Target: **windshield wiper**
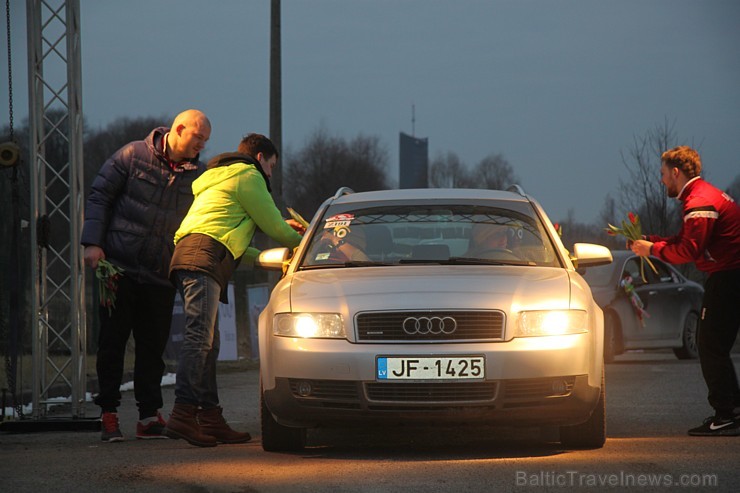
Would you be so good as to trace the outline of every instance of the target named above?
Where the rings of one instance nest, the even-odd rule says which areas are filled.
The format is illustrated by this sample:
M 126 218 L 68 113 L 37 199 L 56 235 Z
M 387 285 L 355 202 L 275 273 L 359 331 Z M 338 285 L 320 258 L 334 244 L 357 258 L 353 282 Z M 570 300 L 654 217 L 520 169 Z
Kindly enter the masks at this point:
M 348 261 L 341 265 L 345 267 L 358 267 L 379 266 L 390 266 L 394 264 L 392 263 L 384 262 L 380 261 L 364 260 L 357 260 L 353 261 Z
M 536 266 L 535 262 L 523 260 L 507 260 L 487 259 L 475 257 L 450 257 L 447 263 L 461 265 L 505 265 L 528 266 Z
M 415 258 L 417 259 L 405 258 L 401 258 L 397 263 L 404 264 L 447 264 L 449 260 L 445 259 L 423 259 Z
M 365 261 L 360 260 L 356 261 L 349 261 L 342 263 L 330 263 L 322 264 L 304 265 L 299 267 L 299 270 L 330 269 L 340 268 L 363 267 L 388 266 L 394 265 L 393 263 L 374 261 Z

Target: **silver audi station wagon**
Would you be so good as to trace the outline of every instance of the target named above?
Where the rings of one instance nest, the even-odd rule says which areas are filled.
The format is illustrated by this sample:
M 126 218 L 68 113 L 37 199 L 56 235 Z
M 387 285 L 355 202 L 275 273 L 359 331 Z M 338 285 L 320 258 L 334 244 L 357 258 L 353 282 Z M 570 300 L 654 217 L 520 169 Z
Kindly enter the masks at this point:
M 264 268 L 282 270 L 283 274 L 259 319 L 262 446 L 267 451 L 301 450 L 306 444 L 306 429 L 329 426 L 364 426 L 371 423 L 403 424 L 416 423 L 482 424 L 558 428 L 562 445 L 569 448 L 600 448 L 605 443 L 605 416 L 602 312 L 576 267 L 610 263 L 612 258 L 607 247 L 579 243 L 568 253 L 539 203 L 516 186 L 509 191 L 458 189 L 407 189 L 356 193 L 343 188 L 321 205 L 295 253 L 283 248 L 264 250 L 256 263 Z

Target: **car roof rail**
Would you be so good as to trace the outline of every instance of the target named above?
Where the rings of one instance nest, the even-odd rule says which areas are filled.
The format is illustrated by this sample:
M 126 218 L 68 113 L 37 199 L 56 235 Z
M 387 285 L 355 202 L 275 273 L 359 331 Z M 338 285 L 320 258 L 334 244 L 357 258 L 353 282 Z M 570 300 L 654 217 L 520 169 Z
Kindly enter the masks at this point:
M 332 198 L 333 200 L 340 198 L 341 196 L 356 193 L 351 188 L 347 187 L 340 187 L 336 192 Z
M 520 185 L 516 184 L 511 184 L 506 190 L 506 191 L 513 192 L 517 193 L 522 196 L 526 196 L 526 195 L 523 189 Z

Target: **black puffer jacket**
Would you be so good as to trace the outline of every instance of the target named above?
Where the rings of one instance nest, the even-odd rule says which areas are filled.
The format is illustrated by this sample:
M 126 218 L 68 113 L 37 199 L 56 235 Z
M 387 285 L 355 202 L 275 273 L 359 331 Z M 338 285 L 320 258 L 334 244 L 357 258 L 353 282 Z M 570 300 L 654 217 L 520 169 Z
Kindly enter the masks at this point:
M 131 142 L 120 149 L 104 163 L 94 181 L 86 205 L 85 218 L 81 240 L 82 245 L 96 245 L 102 248 L 108 261 L 126 270 L 124 275 L 137 282 L 171 287 L 168 277 L 169 266 L 174 248 L 174 234 L 193 201 L 192 182 L 205 170 L 205 166 L 196 157 L 188 168 L 195 168 L 177 172 L 172 170 L 162 152 L 162 138 L 169 129 L 162 127 L 154 129 L 143 141 Z

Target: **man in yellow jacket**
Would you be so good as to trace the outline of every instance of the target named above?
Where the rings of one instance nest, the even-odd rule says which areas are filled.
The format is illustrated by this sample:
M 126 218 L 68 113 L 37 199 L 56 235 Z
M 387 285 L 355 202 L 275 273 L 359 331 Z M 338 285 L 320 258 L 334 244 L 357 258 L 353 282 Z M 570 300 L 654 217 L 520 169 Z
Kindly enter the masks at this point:
M 183 297 L 185 320 L 184 339 L 179 353 L 175 393 L 175 404 L 164 433 L 167 437 L 184 439 L 193 445 L 207 447 L 222 443 L 244 443 L 251 439 L 249 433 L 236 431 L 230 428 L 222 416 L 216 380 L 216 364 L 219 348 L 219 334 L 217 321 L 219 301 L 226 302 L 228 282 L 243 256 L 254 258 L 259 251 L 249 246 L 257 227 L 281 245 L 292 248 L 300 243 L 304 230 L 296 221 L 283 219 L 270 194 L 269 178 L 278 158 L 278 152 L 269 138 L 259 134 L 249 134 L 240 142 L 237 153 L 218 154 L 207 165 L 207 170 L 192 185 L 195 200 L 174 236 L 175 248 L 170 266 L 170 277 Z

